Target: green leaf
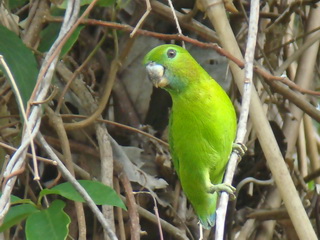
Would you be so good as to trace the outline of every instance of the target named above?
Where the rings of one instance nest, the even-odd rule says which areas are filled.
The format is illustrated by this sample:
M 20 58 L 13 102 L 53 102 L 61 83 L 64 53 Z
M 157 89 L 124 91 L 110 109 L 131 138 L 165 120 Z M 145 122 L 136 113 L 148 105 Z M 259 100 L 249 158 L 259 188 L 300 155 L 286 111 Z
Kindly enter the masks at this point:
M 27 105 L 27 103 L 32 93 L 36 83 L 38 74 L 38 68 L 36 60 L 31 50 L 25 46 L 21 39 L 17 35 L 6 28 L 0 25 L 0 55 L 3 55 L 5 61 L 9 67 L 12 74 L 15 80 L 23 102 L 25 108 Z M 7 75 L 7 74 L 0 65 L 0 69 Z M 17 95 L 16 91 L 15 93 L 16 97 Z
M 113 5 L 116 1 L 114 0 L 100 0 L 95 4 L 96 6 L 107 7 Z M 88 5 L 94 0 L 81 0 L 80 2 L 80 6 Z M 65 0 L 59 5 L 57 6 L 62 9 L 66 9 L 68 1 L 66 0 Z
M 34 204 L 34 202 L 30 199 L 18 199 L 13 201 L 11 197 L 11 205 L 24 204 L 30 204 L 36 206 L 36 204 Z
M 42 52 L 48 52 L 50 48 L 58 36 L 59 33 L 61 28 L 61 23 L 51 23 L 40 33 L 41 41 L 38 50 Z M 81 31 L 84 27 L 85 26 L 78 26 L 66 42 L 62 48 L 60 55 L 61 58 L 65 56 L 69 51 L 77 40 L 79 36 Z
M 3 224 L 0 227 L 0 232 L 2 232 L 11 227 L 19 223 L 30 215 L 34 213 L 39 211 L 34 205 L 26 204 L 21 204 L 23 205 L 14 206 L 10 208 L 6 216 L 5 216 Z
M 11 205 L 22 204 L 27 204 L 36 205 L 29 199 L 22 199 L 16 196 L 12 195 L 10 195 L 10 201 Z M 1 191 L 0 193 L 0 197 L 2 195 Z
M 22 200 L 22 199 L 16 196 L 12 195 L 10 195 L 10 201 L 11 203 L 15 203 Z M 0 195 L 2 195 L 1 193 Z
M 29 240 L 37 240 L 41 239 L 52 240 L 59 240 L 66 239 L 68 234 L 68 226 L 71 221 L 69 217 L 63 210 L 65 206 L 65 202 L 60 200 L 56 200 L 52 202 L 49 208 L 38 212 L 31 215 L 27 218 L 26 225 L 26 238 Z
M 126 208 L 123 202 L 117 194 L 113 189 L 99 182 L 96 181 L 82 180 L 77 181 L 83 186 L 93 200 L 97 205 L 109 205 L 118 207 L 122 208 L 126 210 Z M 56 186 L 50 189 L 43 189 L 40 193 L 40 197 L 49 194 L 58 194 L 66 198 L 71 200 L 80 202 L 84 202 L 84 200 L 81 196 L 72 185 L 68 182 L 61 184 Z

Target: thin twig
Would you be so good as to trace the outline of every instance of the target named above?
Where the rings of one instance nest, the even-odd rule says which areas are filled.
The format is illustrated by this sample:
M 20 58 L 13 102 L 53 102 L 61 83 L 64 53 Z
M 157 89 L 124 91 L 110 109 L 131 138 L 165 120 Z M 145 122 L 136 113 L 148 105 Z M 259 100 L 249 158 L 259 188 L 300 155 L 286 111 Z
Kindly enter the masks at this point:
M 243 143 L 246 133 L 246 127 L 248 118 L 250 102 L 251 98 L 251 90 L 253 74 L 253 65 L 255 49 L 258 26 L 259 12 L 259 1 L 253 0 L 251 2 L 249 23 L 249 27 L 248 38 L 245 56 L 245 76 L 243 88 L 243 95 L 241 107 L 241 111 L 238 126 L 237 134 L 236 143 Z M 224 235 L 225 223 L 225 218 L 227 207 L 229 195 L 222 191 L 217 212 L 216 237 L 215 235 L 216 240 L 222 240 Z M 236 152 L 232 152 L 225 175 L 224 182 L 228 184 L 232 184 L 233 177 L 237 163 L 238 156 Z
M 98 144 L 99 148 L 98 147 L 100 158 L 100 170 L 101 182 L 106 185 L 112 188 L 113 188 L 113 180 L 114 166 L 113 162 L 114 156 L 110 141 L 110 136 L 105 125 L 96 122 L 95 127 L 95 131 Z M 115 232 L 115 228 L 114 213 L 113 206 L 107 205 L 103 205 L 102 208 L 102 212 L 105 217 L 106 220 Z M 105 230 L 104 233 L 105 238 L 107 238 L 107 233 Z
M 152 9 L 151 7 L 150 0 L 145 0 L 146 4 L 146 10 L 142 17 L 140 19 L 137 24 L 133 30 L 130 34 L 130 37 L 133 38 L 138 29 L 141 27 L 147 17 L 150 13 Z
M 180 26 L 178 19 L 175 13 L 175 9 L 174 8 L 171 0 L 168 0 L 168 3 L 170 7 L 174 18 L 175 24 L 179 34 L 180 35 L 182 36 L 183 35 Z M 185 48 L 185 44 L 182 40 L 182 44 L 183 48 Z
M 274 180 L 272 178 L 267 180 L 260 180 L 252 177 L 248 177 L 244 179 L 240 182 L 238 184 L 236 188 L 237 188 L 236 193 L 236 197 L 237 197 L 239 193 L 243 186 L 247 184 L 248 183 L 254 183 L 258 185 L 265 185 L 263 186 L 274 184 Z
M 105 119 L 96 119 L 96 121 L 112 125 L 126 129 L 133 132 L 138 133 L 156 141 L 162 144 L 163 146 L 168 147 L 169 147 L 169 144 L 166 142 L 148 133 L 136 128 L 126 125 L 109 120 Z M 78 118 L 85 119 L 89 117 L 87 116 L 81 115 L 67 114 L 61 114 L 61 117 L 64 118 Z
M 155 214 L 157 221 L 158 229 L 159 227 L 160 240 L 164 240 L 163 235 L 162 227 L 161 225 L 161 221 L 160 221 L 161 219 L 159 215 L 157 204 L 157 202 L 153 195 L 149 192 L 143 191 L 138 191 L 140 192 L 135 192 L 135 194 L 149 194 L 152 198 L 154 202 L 154 208 Z
M 140 222 L 138 213 L 137 206 L 134 196 L 133 190 L 130 181 L 121 166 L 121 169 L 118 169 L 119 174 L 119 178 L 124 188 L 126 195 L 126 204 L 128 208 L 128 213 L 130 217 L 131 240 L 139 240 L 140 238 L 140 230 L 141 232 L 140 226 Z M 121 164 L 116 164 L 119 165 Z
M 126 240 L 126 235 L 124 223 L 123 210 L 122 208 L 116 208 L 117 217 L 118 221 L 118 231 L 119 239 L 122 240 Z M 120 191 L 121 191 L 120 187 L 119 180 L 118 178 L 115 178 L 114 182 L 114 186 L 115 190 L 119 196 L 121 195 Z
M 201 23 L 193 18 L 186 20 L 187 17 L 188 19 L 188 14 L 183 14 L 178 11 L 175 10 L 175 14 L 177 17 L 181 26 L 182 27 L 188 31 L 194 33 L 200 37 L 210 42 L 219 42 L 219 40 L 217 34 L 210 28 Z M 158 1 L 151 1 L 152 13 L 154 13 L 160 16 L 165 19 L 175 23 L 175 19 L 171 13 L 171 8 L 164 4 Z M 138 3 L 139 3 L 143 0 L 139 0 Z

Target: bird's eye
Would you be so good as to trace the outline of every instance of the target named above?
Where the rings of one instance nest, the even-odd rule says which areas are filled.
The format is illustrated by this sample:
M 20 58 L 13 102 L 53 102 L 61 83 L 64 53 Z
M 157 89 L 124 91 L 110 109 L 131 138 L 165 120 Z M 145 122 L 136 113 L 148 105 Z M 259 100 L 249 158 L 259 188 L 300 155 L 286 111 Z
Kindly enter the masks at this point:
M 169 49 L 167 52 L 167 56 L 170 58 L 174 58 L 176 55 L 176 50 L 172 49 Z

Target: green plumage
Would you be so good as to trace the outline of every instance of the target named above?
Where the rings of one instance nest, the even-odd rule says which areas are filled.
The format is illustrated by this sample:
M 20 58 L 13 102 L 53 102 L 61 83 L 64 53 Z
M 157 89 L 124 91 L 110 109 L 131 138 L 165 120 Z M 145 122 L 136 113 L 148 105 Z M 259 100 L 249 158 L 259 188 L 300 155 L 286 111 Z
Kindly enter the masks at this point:
M 194 59 L 185 49 L 175 45 L 161 45 L 150 51 L 146 56 L 144 62 L 147 67 L 147 71 L 150 78 L 156 86 L 160 86 L 169 92 L 172 98 L 173 103 L 169 129 L 169 139 L 170 149 L 175 169 L 179 177 L 183 190 L 198 216 L 203 227 L 208 228 L 212 227 L 215 223 L 215 214 L 217 198 L 217 192 L 211 193 L 207 193 L 212 185 L 221 184 L 227 162 L 232 149 L 232 145 L 235 138 L 236 128 L 236 116 L 234 108 L 229 98 L 225 92 L 216 81 L 212 79 L 209 75 Z

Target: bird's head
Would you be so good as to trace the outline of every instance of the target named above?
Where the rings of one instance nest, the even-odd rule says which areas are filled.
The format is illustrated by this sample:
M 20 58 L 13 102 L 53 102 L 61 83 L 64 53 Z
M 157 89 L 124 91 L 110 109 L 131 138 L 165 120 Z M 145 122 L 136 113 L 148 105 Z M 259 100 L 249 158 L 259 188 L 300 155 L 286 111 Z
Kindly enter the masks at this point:
M 185 87 L 189 85 L 192 79 L 198 79 L 194 77 L 197 73 L 198 64 L 189 53 L 188 51 L 183 48 L 179 46 L 170 44 L 166 44 L 157 47 L 151 50 L 145 57 L 143 62 L 146 66 L 146 70 L 149 78 L 153 83 L 156 87 L 160 87 L 165 89 L 171 92 L 181 92 Z

